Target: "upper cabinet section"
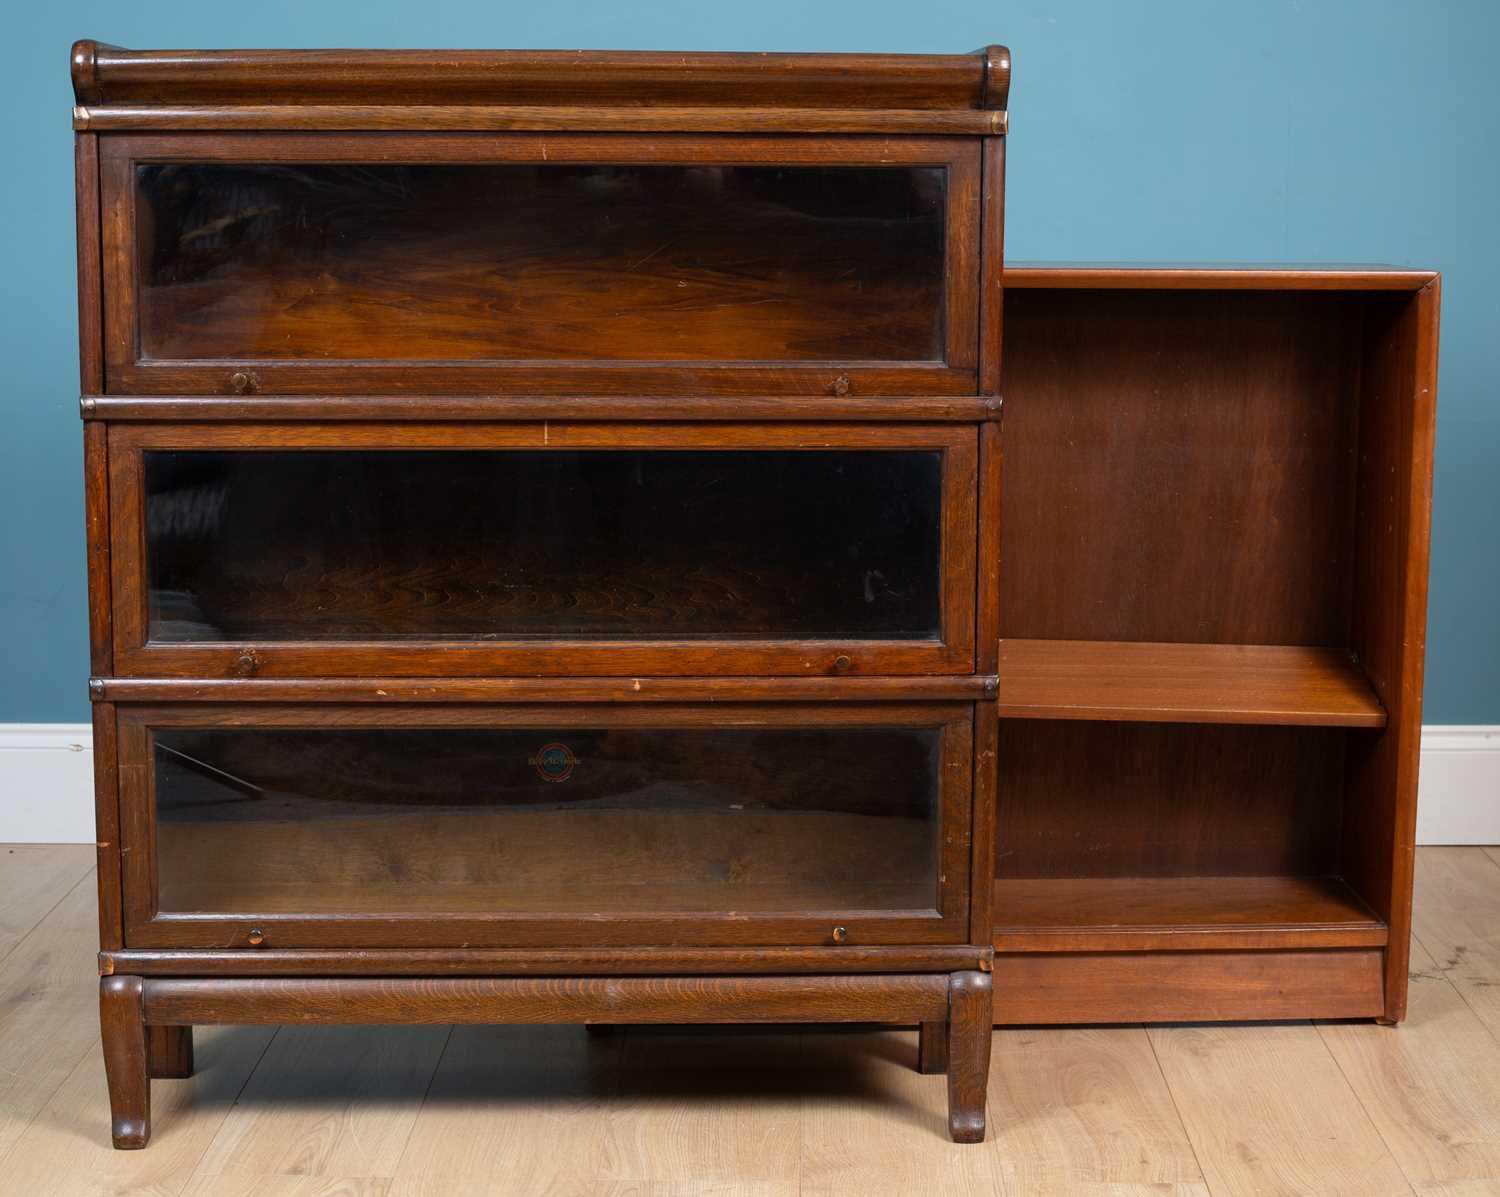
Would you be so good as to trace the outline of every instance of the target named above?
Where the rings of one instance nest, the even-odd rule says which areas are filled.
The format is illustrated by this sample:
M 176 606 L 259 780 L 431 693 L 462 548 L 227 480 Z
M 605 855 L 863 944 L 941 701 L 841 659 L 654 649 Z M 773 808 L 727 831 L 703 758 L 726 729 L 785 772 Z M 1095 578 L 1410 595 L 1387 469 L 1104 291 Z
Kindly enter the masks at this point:
M 114 395 L 288 395 L 359 394 L 976 396 L 980 313 L 981 209 L 1001 198 L 984 194 L 981 135 L 1001 133 L 1008 60 L 999 50 L 970 56 L 695 55 L 139 53 L 81 45 L 74 53 L 79 127 L 108 134 L 99 138 L 105 390 Z

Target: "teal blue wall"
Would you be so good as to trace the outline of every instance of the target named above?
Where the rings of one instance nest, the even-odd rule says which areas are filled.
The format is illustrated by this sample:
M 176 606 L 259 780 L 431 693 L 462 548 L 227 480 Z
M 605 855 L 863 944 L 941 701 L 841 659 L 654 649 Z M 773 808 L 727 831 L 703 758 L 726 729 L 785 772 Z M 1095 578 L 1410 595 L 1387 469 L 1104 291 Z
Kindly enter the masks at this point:
M 267 0 L 238 4 L 18 0 L 7 15 L 7 68 L 0 86 L 0 232 L 4 281 L 0 394 L 0 723 L 84 720 L 86 656 L 67 46 L 79 35 L 136 47 L 357 46 L 964 51 L 1000 39 L 1014 50 L 1007 233 L 1012 258 L 1387 261 L 1445 272 L 1427 712 L 1429 723 L 1500 723 L 1500 402 L 1500 321 L 1500 86 L 1495 65 L 1500 19 L 1497 0 L 1188 0 L 983 2 L 979 0 L 758 0 L 753 4 L 466 0 Z

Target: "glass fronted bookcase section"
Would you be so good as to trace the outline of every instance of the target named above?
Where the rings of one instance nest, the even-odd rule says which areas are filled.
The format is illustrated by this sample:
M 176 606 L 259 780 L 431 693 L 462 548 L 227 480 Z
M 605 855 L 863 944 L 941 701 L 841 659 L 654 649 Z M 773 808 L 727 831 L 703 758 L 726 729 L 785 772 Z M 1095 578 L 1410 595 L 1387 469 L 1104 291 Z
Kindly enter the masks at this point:
M 961 703 L 883 704 L 746 704 L 727 711 L 701 706 L 252 707 L 212 706 L 123 707 L 120 727 L 121 781 L 125 810 L 127 939 L 138 947 L 388 947 L 395 943 L 465 947 L 959 943 L 967 937 L 973 706 Z
M 106 307 L 108 382 L 111 393 L 284 394 L 486 391 L 588 393 L 827 393 L 834 386 L 867 395 L 976 395 L 979 151 L 973 141 L 897 137 L 810 146 L 797 138 L 489 137 L 485 138 L 112 137 L 101 147 L 107 268 L 133 284 L 111 292 Z
M 111 485 L 132 517 L 116 523 L 113 548 L 119 673 L 163 676 L 619 674 L 755 674 L 970 673 L 974 645 L 976 432 L 972 426 L 512 425 L 262 426 L 252 430 L 222 425 L 123 425 L 111 439 Z

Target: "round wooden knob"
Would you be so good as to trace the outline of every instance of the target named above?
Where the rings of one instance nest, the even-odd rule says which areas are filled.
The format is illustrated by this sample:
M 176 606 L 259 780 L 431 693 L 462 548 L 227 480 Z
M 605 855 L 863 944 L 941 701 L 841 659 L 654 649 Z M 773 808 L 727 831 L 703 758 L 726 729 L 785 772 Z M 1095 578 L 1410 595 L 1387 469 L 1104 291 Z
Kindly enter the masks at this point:
M 835 943 L 841 944 L 847 941 L 848 935 L 847 927 L 840 925 L 833 928 L 832 933 L 832 937 Z
M 257 673 L 261 663 L 259 658 L 255 653 L 246 651 L 237 656 L 234 663 L 234 673 L 240 677 L 249 677 Z

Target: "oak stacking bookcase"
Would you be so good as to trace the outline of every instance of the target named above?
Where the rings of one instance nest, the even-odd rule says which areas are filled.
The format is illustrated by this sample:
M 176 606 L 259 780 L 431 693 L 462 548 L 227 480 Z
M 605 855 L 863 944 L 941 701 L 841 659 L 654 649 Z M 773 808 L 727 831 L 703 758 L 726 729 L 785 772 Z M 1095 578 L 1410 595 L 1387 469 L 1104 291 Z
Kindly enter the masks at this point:
M 953 1138 L 983 1137 L 991 1024 L 1404 1016 L 1422 675 L 1439 281 L 1431 272 L 1379 267 L 1002 266 L 1008 54 L 1001 46 L 956 56 L 456 52 L 128 51 L 81 41 L 74 48 L 81 351 L 99 856 L 102 1024 L 117 1147 L 148 1141 L 150 1078 L 188 1075 L 196 1023 L 879 1022 L 920 1026 L 917 1068 L 946 1073 Z
M 189 1074 L 193 1025 L 224 1023 L 919 1023 L 922 1071 L 946 1073 L 952 1138 L 982 1139 L 992 1019 L 990 893 L 997 724 L 1000 274 L 1008 56 L 1001 46 L 956 56 L 470 52 L 136 52 L 81 41 L 73 51 L 105 1052 L 117 1147 L 148 1142 L 150 1078 Z

